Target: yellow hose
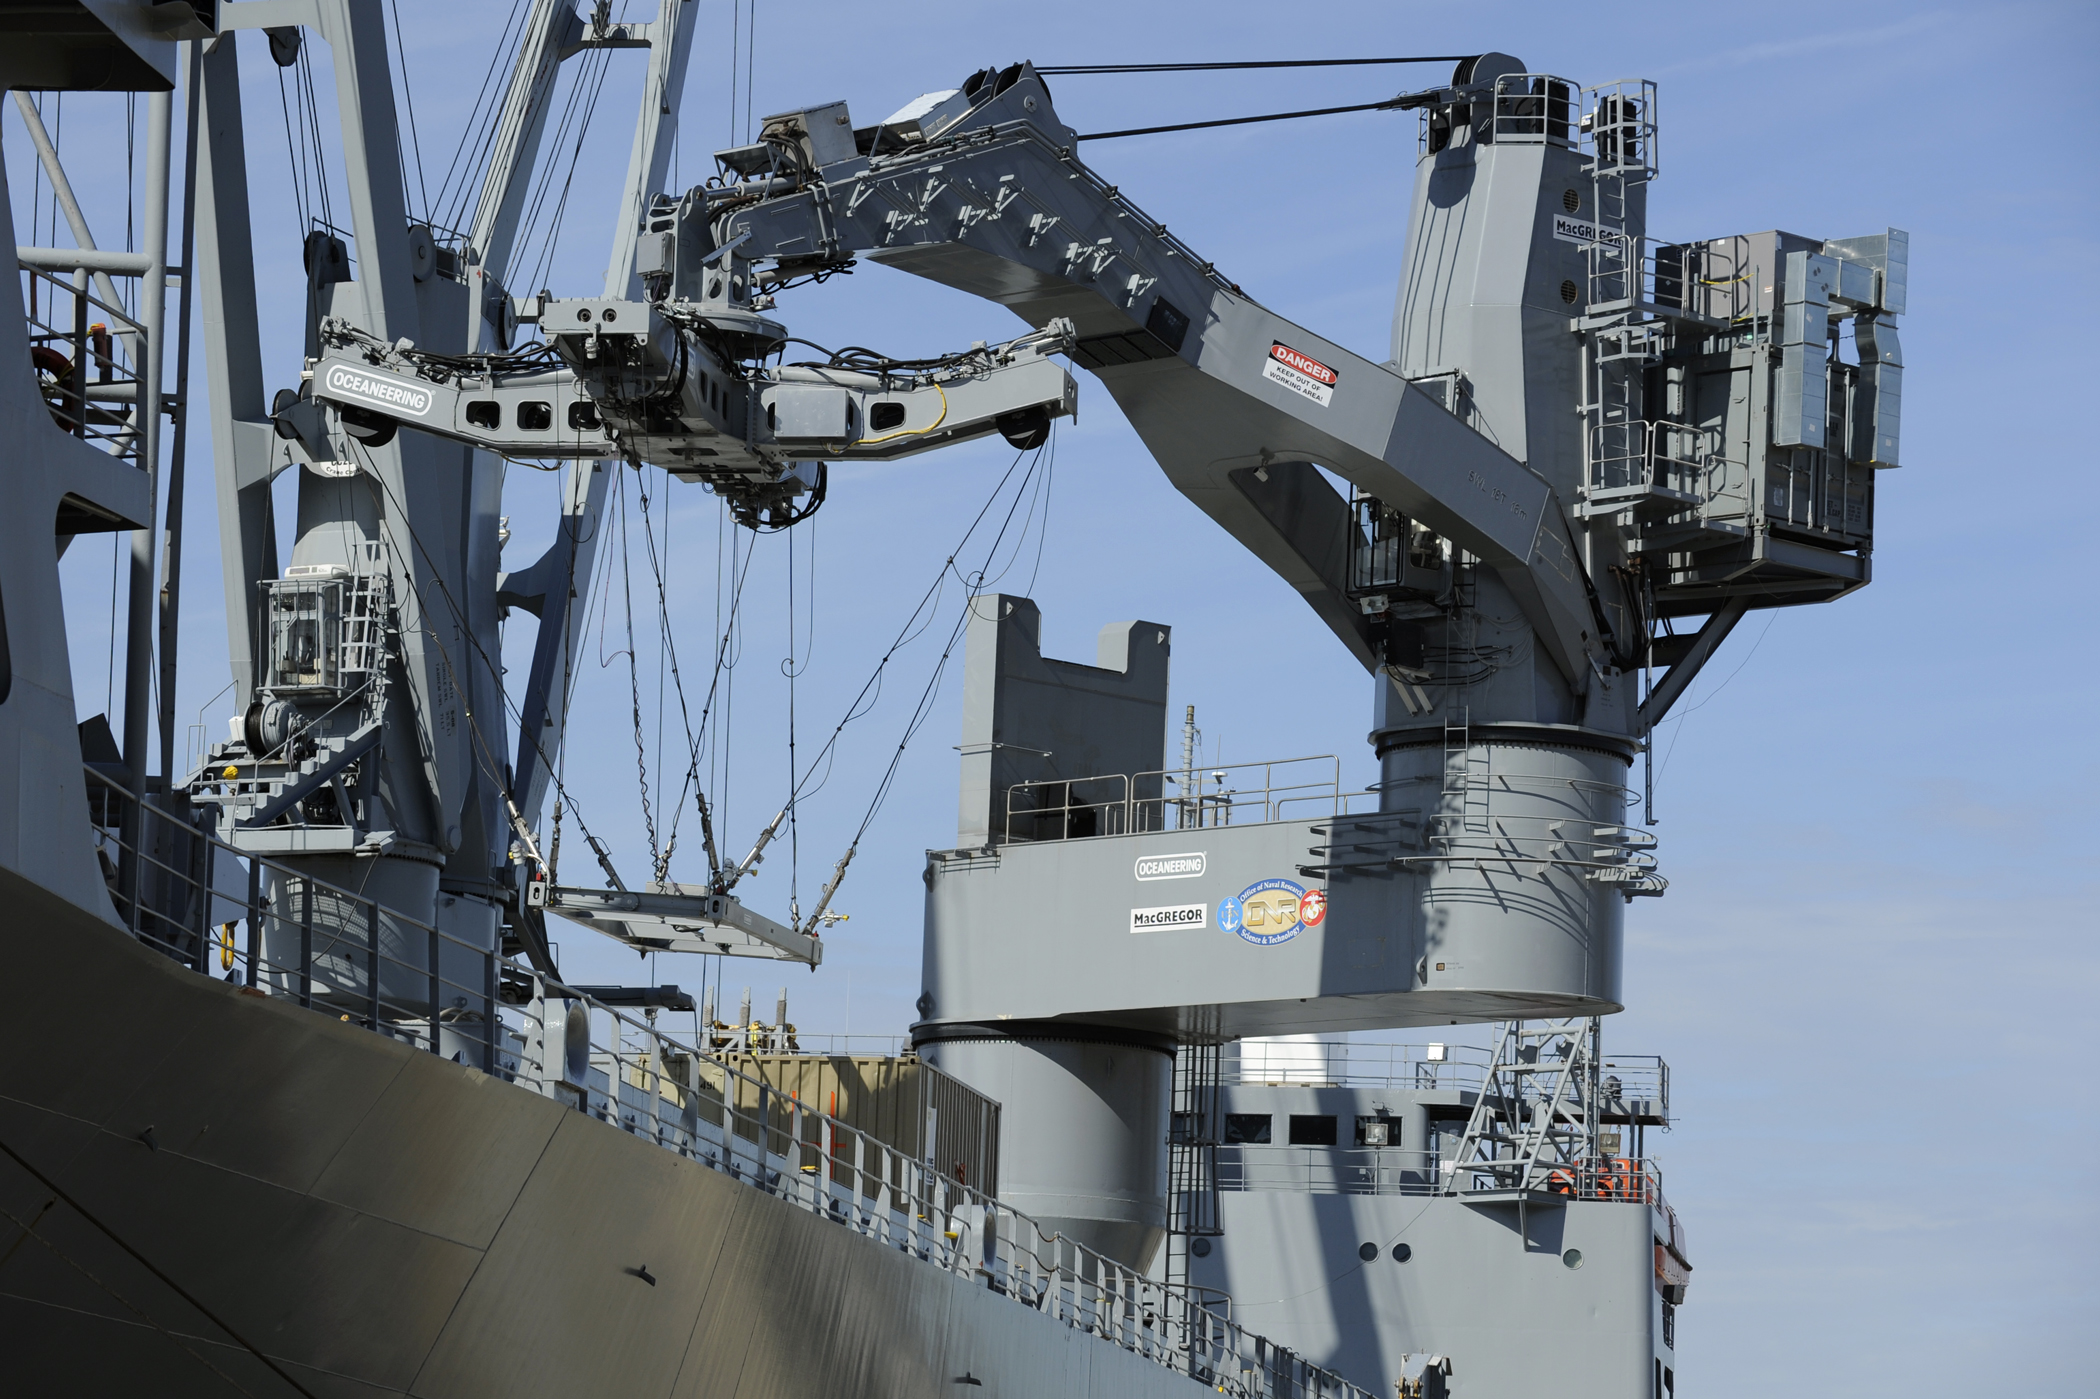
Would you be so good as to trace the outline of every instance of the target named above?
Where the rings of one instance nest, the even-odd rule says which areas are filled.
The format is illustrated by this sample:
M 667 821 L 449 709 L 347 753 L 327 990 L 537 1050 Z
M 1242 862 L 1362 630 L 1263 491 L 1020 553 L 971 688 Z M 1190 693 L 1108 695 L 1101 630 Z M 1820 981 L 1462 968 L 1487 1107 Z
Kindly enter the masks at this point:
M 922 429 L 904 429 L 880 437 L 860 439 L 857 445 L 874 445 L 894 439 L 931 433 L 944 423 L 948 410 L 948 402 L 940 385 L 936 381 L 933 385 L 941 399 L 941 411 L 935 422 Z

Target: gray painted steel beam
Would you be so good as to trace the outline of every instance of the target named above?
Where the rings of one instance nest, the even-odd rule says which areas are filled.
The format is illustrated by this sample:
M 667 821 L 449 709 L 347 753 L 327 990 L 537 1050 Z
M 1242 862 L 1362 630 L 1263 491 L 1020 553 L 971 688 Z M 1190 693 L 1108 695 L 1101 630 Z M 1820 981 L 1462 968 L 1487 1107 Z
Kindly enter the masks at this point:
M 1593 623 L 1578 563 L 1558 527 L 1560 504 L 1547 482 L 1395 374 L 1269 311 L 1209 271 L 1030 120 L 989 126 L 977 141 L 870 165 L 861 159 L 827 167 L 830 182 L 726 213 L 715 231 L 720 244 L 748 233 L 745 256 L 843 260 L 851 252 L 1002 303 L 1038 327 L 1064 315 L 1079 327 L 1081 361 L 1094 369 L 1177 488 L 1308 598 L 1330 587 L 1231 480 L 1232 472 L 1278 460 L 1307 460 L 1335 472 L 1456 541 L 1502 574 L 1564 674 L 1577 678 L 1588 671 Z M 1318 378 L 1272 371 L 1280 346 L 1329 371 L 1323 396 Z M 1336 630 L 1368 665 L 1358 627 Z
M 1747 612 L 1749 598 L 1733 597 L 1724 602 L 1702 627 L 1682 660 L 1672 666 L 1638 710 L 1639 731 L 1644 734 L 1652 730 L 1681 696 L 1717 648 Z

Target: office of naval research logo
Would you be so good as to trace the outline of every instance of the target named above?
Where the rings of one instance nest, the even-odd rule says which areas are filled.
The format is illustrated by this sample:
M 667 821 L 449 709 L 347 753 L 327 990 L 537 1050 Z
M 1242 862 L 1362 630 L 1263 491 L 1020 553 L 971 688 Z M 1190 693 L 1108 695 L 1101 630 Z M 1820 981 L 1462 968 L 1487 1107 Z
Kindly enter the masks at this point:
M 1310 890 L 1292 880 L 1273 878 L 1250 884 L 1235 897 L 1221 899 L 1216 917 L 1221 930 L 1231 932 L 1256 945 L 1273 945 L 1290 940 L 1303 928 L 1317 926 L 1325 918 L 1326 892 Z

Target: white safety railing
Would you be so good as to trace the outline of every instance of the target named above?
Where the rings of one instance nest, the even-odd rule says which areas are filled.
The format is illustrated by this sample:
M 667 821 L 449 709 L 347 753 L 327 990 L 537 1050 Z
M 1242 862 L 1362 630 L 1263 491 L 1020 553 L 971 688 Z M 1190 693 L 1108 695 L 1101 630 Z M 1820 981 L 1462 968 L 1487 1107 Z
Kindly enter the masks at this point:
M 1240 1041 L 1237 1054 L 1224 1059 L 1223 1083 L 1238 1086 L 1291 1085 L 1408 1090 L 1478 1091 L 1486 1081 L 1494 1054 L 1487 1048 L 1459 1044 L 1305 1040 L 1295 1039 Z M 1606 1117 L 1625 1111 L 1628 1104 L 1654 1104 L 1661 1115 L 1668 1115 L 1669 1065 L 1657 1055 L 1612 1055 L 1601 1063 L 1601 1100 Z
M 1457 1044 L 1409 1044 L 1301 1039 L 1265 1040 L 1240 1041 L 1237 1054 L 1226 1056 L 1223 1082 L 1236 1085 L 1292 1085 L 1433 1090 L 1478 1090 L 1485 1081 L 1492 1056 L 1490 1050 Z
M 1008 843 L 1271 823 L 1279 821 L 1330 818 L 1376 807 L 1375 798 L 1365 793 L 1342 791 L 1339 759 L 1334 754 L 1207 767 L 1024 782 L 1007 787 L 1003 835 Z

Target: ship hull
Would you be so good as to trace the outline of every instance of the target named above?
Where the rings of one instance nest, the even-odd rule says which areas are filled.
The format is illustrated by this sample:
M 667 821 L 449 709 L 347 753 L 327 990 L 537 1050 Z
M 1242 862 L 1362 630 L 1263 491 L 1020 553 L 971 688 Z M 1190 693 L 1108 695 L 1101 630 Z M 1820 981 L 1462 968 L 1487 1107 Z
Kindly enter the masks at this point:
M 0 1025 L 0 1232 L 0 1326 L 11 1387 L 23 1393 L 208 1395 L 427 1395 L 924 1396 L 975 1388 L 1016 1396 L 1194 1396 L 1207 1388 L 942 1269 L 527 1090 L 296 1006 L 195 975 L 143 948 L 105 921 L 0 868 L 0 947 L 14 990 Z

